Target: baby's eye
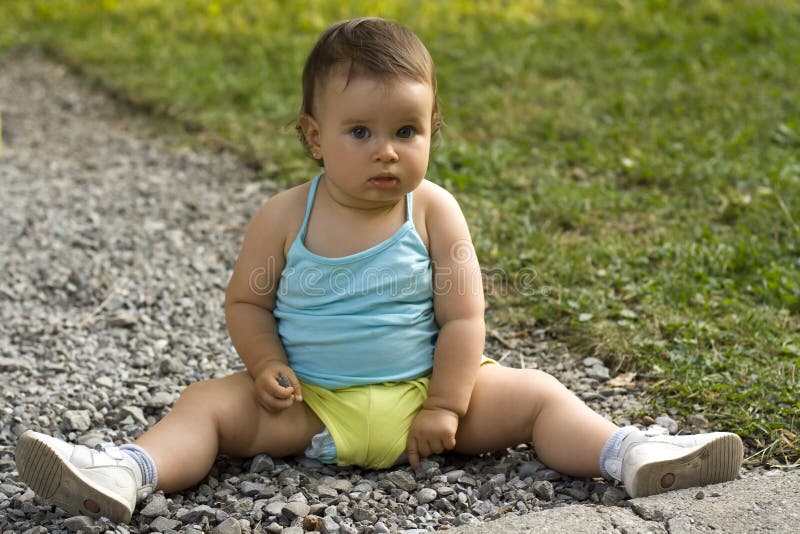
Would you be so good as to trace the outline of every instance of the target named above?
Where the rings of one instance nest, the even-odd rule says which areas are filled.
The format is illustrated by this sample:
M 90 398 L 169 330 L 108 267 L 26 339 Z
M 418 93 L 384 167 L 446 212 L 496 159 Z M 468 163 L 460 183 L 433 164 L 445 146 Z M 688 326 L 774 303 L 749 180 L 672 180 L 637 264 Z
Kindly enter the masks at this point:
M 411 126 L 404 126 L 397 131 L 396 134 L 399 138 L 408 138 L 412 137 L 415 133 L 415 129 Z
M 350 131 L 352 136 L 357 139 L 363 139 L 369 136 L 369 132 L 367 128 L 359 126 L 354 128 Z

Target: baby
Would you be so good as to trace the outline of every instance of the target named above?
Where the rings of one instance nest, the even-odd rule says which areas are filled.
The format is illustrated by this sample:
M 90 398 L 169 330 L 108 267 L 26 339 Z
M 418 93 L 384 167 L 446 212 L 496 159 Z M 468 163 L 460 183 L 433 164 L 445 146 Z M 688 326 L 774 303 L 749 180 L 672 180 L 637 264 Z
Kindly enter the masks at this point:
M 740 438 L 730 433 L 677 436 L 644 433 L 633 427 L 619 428 L 590 409 L 552 376 L 540 371 L 506 368 L 483 356 L 485 329 L 481 274 L 465 219 L 453 195 L 425 178 L 433 137 L 441 125 L 434 63 L 422 42 L 404 26 L 378 18 L 362 18 L 334 24 L 322 34 L 308 57 L 303 74 L 303 103 L 297 127 L 311 157 L 318 162 L 322 172 L 309 182 L 280 193 L 264 203 L 251 222 L 227 289 L 225 308 L 230 336 L 247 371 L 188 386 L 168 414 L 134 443 L 97 451 L 28 430 L 19 439 L 15 454 L 20 477 L 39 494 L 69 512 L 129 521 L 136 503 L 154 489 L 175 492 L 203 481 L 219 453 L 243 458 L 263 453 L 276 457 L 305 454 L 327 463 L 382 469 L 405 461 L 418 469 L 421 458 L 451 450 L 472 455 L 533 441 L 538 457 L 551 468 L 574 477 L 603 477 L 621 482 L 632 497 L 735 479 L 744 455 Z

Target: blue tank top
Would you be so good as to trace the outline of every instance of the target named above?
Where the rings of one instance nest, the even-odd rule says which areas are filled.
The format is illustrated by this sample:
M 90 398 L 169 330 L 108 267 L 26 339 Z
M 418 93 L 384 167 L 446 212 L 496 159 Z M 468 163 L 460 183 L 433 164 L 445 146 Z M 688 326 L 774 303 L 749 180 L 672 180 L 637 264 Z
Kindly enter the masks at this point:
M 320 256 L 308 250 L 304 244 L 308 222 L 320 176 L 311 183 L 304 219 L 300 230 L 289 250 L 279 284 L 274 312 L 280 337 L 287 354 L 289 364 L 300 379 L 330 389 L 412 379 L 428 374 L 432 370 L 434 348 L 439 329 L 434 319 L 431 257 L 413 225 L 412 194 L 406 195 L 406 221 L 390 238 L 374 246 L 350 256 L 334 258 Z

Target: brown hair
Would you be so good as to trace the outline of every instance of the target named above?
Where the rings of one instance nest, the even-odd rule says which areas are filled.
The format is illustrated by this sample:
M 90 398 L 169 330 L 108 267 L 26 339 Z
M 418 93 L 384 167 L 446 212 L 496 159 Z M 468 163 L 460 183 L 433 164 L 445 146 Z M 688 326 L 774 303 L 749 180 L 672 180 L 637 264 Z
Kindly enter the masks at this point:
M 300 114 L 313 115 L 314 96 L 319 83 L 337 67 L 347 67 L 347 82 L 358 76 L 376 77 L 381 79 L 405 78 L 431 85 L 434 95 L 432 123 L 432 134 L 436 134 L 443 124 L 439 110 L 435 68 L 432 58 L 423 43 L 407 28 L 395 22 L 375 17 L 364 17 L 337 22 L 323 32 L 309 54 L 303 71 L 302 80 L 303 99 Z M 307 142 L 298 124 L 297 129 L 304 144 L 308 148 Z

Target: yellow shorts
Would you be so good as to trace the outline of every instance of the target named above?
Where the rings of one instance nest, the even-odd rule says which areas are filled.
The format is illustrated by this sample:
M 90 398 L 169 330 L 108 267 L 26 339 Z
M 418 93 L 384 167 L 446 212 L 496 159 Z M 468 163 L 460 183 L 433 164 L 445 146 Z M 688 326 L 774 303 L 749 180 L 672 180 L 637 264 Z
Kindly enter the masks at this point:
M 336 463 L 341 466 L 354 465 L 369 468 L 388 468 L 395 464 L 405 452 L 408 433 L 412 423 L 427 397 L 430 376 L 426 376 L 407 381 L 348 387 L 332 390 L 301 381 L 303 399 L 322 421 L 333 439 L 337 458 Z M 494 360 L 484 357 L 481 364 L 496 364 Z

